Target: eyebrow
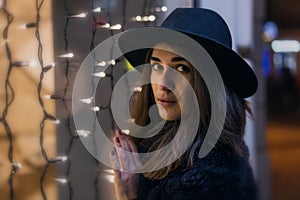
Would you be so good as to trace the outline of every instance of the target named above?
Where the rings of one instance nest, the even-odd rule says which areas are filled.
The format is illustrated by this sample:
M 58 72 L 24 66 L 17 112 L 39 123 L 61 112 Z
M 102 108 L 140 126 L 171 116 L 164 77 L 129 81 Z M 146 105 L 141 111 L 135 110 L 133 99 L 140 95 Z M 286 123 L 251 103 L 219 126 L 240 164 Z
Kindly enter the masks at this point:
M 182 57 L 175 57 L 173 58 L 172 58 L 171 62 L 179 62 L 183 61 L 187 62 L 186 59 L 185 59 Z M 159 58 L 151 56 L 150 60 L 151 60 L 159 62 L 161 61 Z

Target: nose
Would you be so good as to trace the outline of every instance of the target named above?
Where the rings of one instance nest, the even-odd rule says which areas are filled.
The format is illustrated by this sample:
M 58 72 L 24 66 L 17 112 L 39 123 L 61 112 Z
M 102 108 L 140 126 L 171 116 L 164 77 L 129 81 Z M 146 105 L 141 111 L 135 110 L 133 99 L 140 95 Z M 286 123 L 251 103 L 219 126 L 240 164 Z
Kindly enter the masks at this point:
M 170 72 L 170 67 L 164 67 L 164 68 L 163 72 L 155 75 L 156 76 L 155 78 L 156 82 L 158 85 L 158 89 L 166 91 L 170 91 L 174 90 L 175 86 L 174 80 L 172 76 L 172 72 Z
M 168 91 L 168 92 L 172 90 L 166 86 L 159 84 L 158 85 L 158 89 L 161 90 Z

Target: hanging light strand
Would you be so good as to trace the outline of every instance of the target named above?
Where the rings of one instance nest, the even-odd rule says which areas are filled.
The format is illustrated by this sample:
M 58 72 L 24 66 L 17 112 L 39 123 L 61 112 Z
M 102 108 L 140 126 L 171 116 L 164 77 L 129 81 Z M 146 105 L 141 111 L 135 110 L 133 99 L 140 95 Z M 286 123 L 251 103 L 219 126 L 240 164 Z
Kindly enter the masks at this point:
M 123 0 L 122 11 L 122 18 L 121 31 L 124 31 L 125 30 L 126 20 L 127 17 L 126 14 L 127 0 Z
M 70 63 L 70 59 L 69 57 L 65 57 L 65 81 L 66 81 L 63 92 L 62 99 L 63 108 L 64 108 L 66 116 L 66 120 L 65 121 L 67 129 L 67 133 L 68 133 L 70 138 L 66 150 L 65 154 L 68 158 L 69 156 L 70 154 L 72 149 L 75 137 L 75 133 L 74 135 L 71 126 L 71 112 L 67 103 L 67 94 L 69 90 L 70 81 L 69 77 Z M 69 10 L 68 4 L 68 0 L 64 0 L 64 7 L 66 14 L 66 15 L 63 34 L 65 44 L 64 49 L 66 54 L 70 53 L 69 52 L 69 44 L 68 31 L 70 19 L 74 19 L 69 17 L 71 14 Z M 68 185 L 69 199 L 69 200 L 73 199 L 73 191 L 72 182 L 70 178 L 69 179 L 70 175 L 72 161 L 73 160 L 69 159 L 67 161 L 67 167 L 65 173 L 66 179 L 68 179 L 69 180 L 65 183 Z
M 2 123 L 5 129 L 6 134 L 9 142 L 8 157 L 9 162 L 11 163 L 11 167 L 10 174 L 8 179 L 9 191 L 9 195 L 11 200 L 14 199 L 13 177 L 16 171 L 15 170 L 13 166 L 14 162 L 13 155 L 14 150 L 13 145 L 13 134 L 9 124 L 6 118 L 7 118 L 8 111 L 11 104 L 13 103 L 14 99 L 14 90 L 10 82 L 10 79 L 12 71 L 13 66 L 12 61 L 12 57 L 10 47 L 8 43 L 9 42 L 5 42 L 5 47 L 7 59 L 9 64 L 8 63 L 8 68 L 5 79 L 5 106 L 0 119 L 0 123 Z M 8 34 L 11 23 L 12 23 L 14 18 L 12 14 L 6 9 L 6 0 L 3 0 L 1 11 L 4 15 L 6 19 L 6 26 L 5 26 L 2 34 L 4 41 L 8 41 Z
M 110 79 L 110 85 L 111 91 L 113 90 L 114 82 L 114 78 L 113 76 L 114 66 L 116 66 L 111 64 L 109 67 L 110 71 L 109 70 L 109 74 L 111 74 Z M 110 6 L 111 1 L 107 1 L 106 7 L 107 11 L 107 15 L 109 24 L 112 24 Z M 110 107 L 111 106 L 106 107 L 108 108 L 111 118 L 111 128 L 113 132 L 115 130 L 115 126 L 113 118 L 112 111 Z M 115 42 L 114 38 L 113 37 L 113 44 L 110 50 L 110 60 L 112 60 L 112 58 Z M 111 38 L 114 34 L 114 31 L 111 29 L 109 29 L 110 34 Z M 108 105 L 109 105 L 109 103 L 105 104 Z M 110 103 L 110 100 L 109 101 Z
M 45 70 L 44 66 L 43 55 L 43 46 L 41 41 L 40 32 L 40 27 L 39 27 L 41 19 L 40 14 L 40 12 L 44 2 L 44 0 L 36 0 L 35 5 L 36 3 L 36 15 L 35 32 L 35 36 L 38 43 L 38 59 L 40 66 L 41 70 L 40 74 L 40 78 L 37 86 L 38 100 L 43 112 L 43 118 L 40 123 L 40 147 L 42 155 L 46 163 L 41 174 L 40 179 L 40 190 L 43 200 L 47 200 L 47 195 L 44 188 L 44 181 L 51 163 L 51 161 L 48 157 L 48 155 L 44 146 L 44 134 L 45 122 L 48 120 L 56 122 L 59 120 L 55 118 L 55 117 L 48 113 L 48 112 L 45 107 L 44 102 L 42 95 L 43 81 L 45 73 L 49 70 Z
M 99 167 L 100 169 L 100 163 L 96 157 L 95 159 L 95 163 L 97 167 L 97 173 L 94 181 L 95 189 L 95 200 L 96 200 L 100 199 L 100 195 L 99 188 L 100 190 L 99 180 L 100 172 Z M 92 28 L 92 35 L 90 45 L 90 51 L 92 54 L 95 63 L 99 63 L 99 62 L 96 57 L 95 50 L 94 52 L 95 44 L 95 38 L 97 31 L 97 26 L 93 25 Z M 96 127 L 97 119 L 96 114 L 93 120 L 92 133 L 94 137 L 95 137 L 96 133 Z M 94 75 L 91 79 L 91 91 L 95 91 L 96 85 L 95 87 L 94 79 Z M 95 6 L 95 1 L 93 0 L 91 0 L 91 9 L 94 11 L 96 9 Z M 95 12 L 92 12 L 92 19 L 93 23 L 96 22 L 96 14 Z M 96 149 L 96 153 L 98 154 L 97 144 L 96 146 L 95 143 L 95 138 L 94 139 L 94 145 Z M 96 65 L 93 69 L 93 74 L 96 73 Z M 94 94 L 89 95 L 93 98 L 93 96 Z
M 122 13 L 123 20 L 122 27 L 125 27 L 126 23 L 127 16 L 126 14 L 126 10 L 127 0 L 124 0 L 123 8 Z M 129 84 L 128 76 L 125 76 L 125 82 L 128 89 L 130 87 Z M 124 66 L 123 68 L 123 72 L 124 74 L 127 73 L 127 69 L 128 71 L 127 67 Z M 123 31 L 125 30 L 123 29 L 122 29 Z M 143 5 L 145 5 L 144 3 Z M 143 9 L 144 11 L 144 8 Z

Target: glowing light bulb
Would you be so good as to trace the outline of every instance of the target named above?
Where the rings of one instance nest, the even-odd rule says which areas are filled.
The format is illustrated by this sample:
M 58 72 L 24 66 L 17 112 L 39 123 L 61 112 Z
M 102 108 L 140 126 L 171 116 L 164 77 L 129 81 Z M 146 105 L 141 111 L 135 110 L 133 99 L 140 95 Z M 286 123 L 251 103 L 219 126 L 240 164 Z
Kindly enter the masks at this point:
M 133 118 L 131 118 L 127 120 L 130 124 L 131 123 L 135 124 L 135 119 Z
M 95 112 L 96 112 L 100 111 L 100 107 L 96 106 L 91 109 Z
M 60 122 L 60 120 L 49 114 L 48 114 L 44 117 L 46 117 L 46 119 L 50 120 L 50 122 L 57 124 L 61 123 Z
M 142 87 L 138 86 L 136 87 L 135 88 L 134 86 L 133 91 L 137 92 L 141 92 L 142 91 Z
M 122 28 L 121 24 L 115 24 L 117 25 L 110 26 L 110 28 L 108 29 L 113 30 L 120 30 Z
M 148 21 L 148 16 L 143 16 L 142 19 L 142 21 Z
M 78 130 L 76 131 L 79 137 L 84 137 L 84 138 L 88 137 L 91 133 L 90 131 L 86 130 Z
M 104 78 L 102 77 L 106 77 L 106 73 L 104 72 L 97 72 L 99 73 L 94 73 L 93 76 Z
M 111 60 L 109 63 L 109 64 L 114 65 L 116 64 L 116 61 L 115 60 Z
M 156 20 L 156 16 L 155 15 L 143 16 L 137 15 L 137 16 L 132 18 L 133 21 L 139 21 L 137 22 L 145 21 L 143 22 L 151 21 L 155 21 Z
M 160 7 L 156 7 L 154 10 L 157 12 L 160 12 L 161 10 L 161 8 Z
M 60 124 L 60 120 L 58 119 L 54 119 L 56 120 L 51 120 L 52 123 L 56 124 Z
M 87 104 L 91 104 L 93 99 L 93 97 L 89 97 L 91 98 L 82 99 L 78 100 L 80 101 Z
M 100 25 L 96 27 L 105 28 L 110 28 L 110 24 L 108 23 L 103 24 L 105 25 Z
M 142 21 L 142 17 L 139 15 L 138 14 L 135 18 L 136 21 Z
M 129 135 L 130 134 L 130 130 L 126 129 L 122 129 L 121 132 L 127 135 Z
M 102 67 L 106 66 L 106 62 L 105 61 L 97 62 L 96 60 L 95 65 L 101 67 Z
M 46 99 L 51 99 L 51 95 L 44 95 L 43 97 Z
M 162 12 L 166 12 L 168 10 L 167 6 L 162 6 L 161 9 Z
M 28 66 L 33 67 L 35 67 L 37 64 L 38 63 L 34 60 L 30 61 L 29 60 Z
M 58 156 L 56 157 L 51 159 L 50 162 L 53 163 L 59 163 L 64 162 L 69 158 L 66 156 Z
M 64 58 L 70 58 L 74 57 L 74 54 L 72 53 L 65 53 L 67 54 L 63 54 L 57 57 Z
M 49 64 L 44 67 L 43 66 L 43 70 L 42 68 L 43 72 L 47 72 L 48 71 L 54 67 L 55 67 L 55 63 L 53 62 Z
M 68 183 L 68 179 L 64 178 L 55 178 L 54 180 L 59 183 L 64 184 Z
M 155 21 L 156 19 L 157 18 L 153 15 L 150 15 L 148 18 L 149 21 Z
M 53 62 L 51 63 L 50 63 L 44 67 L 50 66 L 53 67 L 55 67 L 55 63 Z
M 75 18 L 85 18 L 87 15 L 87 13 L 83 12 L 85 13 L 82 13 L 71 15 L 68 17 Z
M 102 11 L 101 7 L 96 7 L 98 8 L 93 9 L 93 12 L 101 12 Z

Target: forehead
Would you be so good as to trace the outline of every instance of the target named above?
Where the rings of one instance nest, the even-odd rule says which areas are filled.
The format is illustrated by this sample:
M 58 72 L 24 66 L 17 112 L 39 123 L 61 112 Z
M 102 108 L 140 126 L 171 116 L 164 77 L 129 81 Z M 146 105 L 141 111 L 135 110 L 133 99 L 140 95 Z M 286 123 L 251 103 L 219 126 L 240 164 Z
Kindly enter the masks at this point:
M 154 47 L 152 54 L 153 57 L 160 58 L 160 59 L 165 58 L 182 57 L 172 52 L 166 50 L 155 48 Z
M 185 58 L 184 57 L 184 50 L 180 47 L 173 45 L 165 43 L 160 43 L 155 45 L 152 52 L 152 56 L 156 57 L 156 56 L 160 57 L 159 56 L 179 57 Z

